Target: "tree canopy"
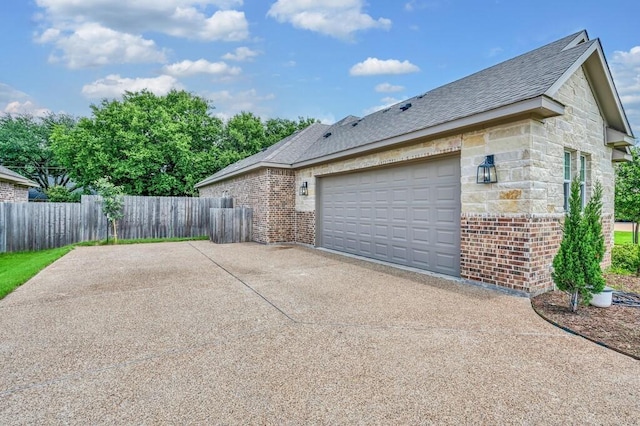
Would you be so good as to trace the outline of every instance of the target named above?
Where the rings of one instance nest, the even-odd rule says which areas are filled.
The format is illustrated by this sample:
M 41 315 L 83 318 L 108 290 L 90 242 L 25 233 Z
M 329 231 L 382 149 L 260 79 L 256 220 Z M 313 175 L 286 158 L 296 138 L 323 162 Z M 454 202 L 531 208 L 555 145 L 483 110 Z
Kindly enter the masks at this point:
M 64 187 L 69 185 L 70 177 L 65 167 L 58 161 L 51 148 L 51 135 L 54 128 L 69 129 L 75 125 L 75 119 L 69 115 L 59 114 L 51 114 L 42 118 L 25 115 L 14 116 L 8 115 L 0 116 L 0 164 L 13 170 L 38 183 L 45 193 L 51 187 Z
M 52 147 L 56 156 L 77 183 L 90 188 L 100 178 L 108 176 L 113 184 L 122 187 L 125 193 L 133 195 L 195 195 L 194 185 L 200 180 L 233 162 L 257 152 L 316 120 L 299 118 L 298 122 L 284 119 L 270 119 L 265 122 L 247 111 L 233 117 L 226 123 L 210 114 L 212 107 L 207 100 L 187 92 L 174 90 L 163 96 L 158 96 L 148 91 L 127 92 L 121 100 L 104 100 L 98 105 L 92 105 L 92 117 L 80 119 L 74 128 L 56 127 L 52 136 Z
M 631 148 L 632 161 L 627 163 L 620 163 L 616 168 L 615 195 L 615 205 L 616 219 L 631 221 L 636 223 L 640 223 L 640 149 L 636 147 Z M 634 239 L 637 244 L 637 237 Z

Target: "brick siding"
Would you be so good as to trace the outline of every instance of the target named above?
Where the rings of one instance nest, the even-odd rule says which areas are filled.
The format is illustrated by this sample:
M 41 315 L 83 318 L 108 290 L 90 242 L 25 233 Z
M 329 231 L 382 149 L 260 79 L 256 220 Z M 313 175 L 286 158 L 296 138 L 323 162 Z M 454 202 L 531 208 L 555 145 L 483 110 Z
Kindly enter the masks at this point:
M 533 295 L 552 290 L 554 286 L 551 276 L 552 263 L 562 240 L 562 223 L 565 215 L 532 216 L 528 215 L 485 215 L 463 214 L 461 221 L 461 277 L 467 279 L 495 285 L 529 293 Z M 604 215 L 602 220 L 606 251 L 602 264 L 603 268 L 610 266 L 613 222 L 613 215 Z
M 28 187 L 24 186 L 17 185 L 11 182 L 0 181 L 0 202 L 28 202 Z

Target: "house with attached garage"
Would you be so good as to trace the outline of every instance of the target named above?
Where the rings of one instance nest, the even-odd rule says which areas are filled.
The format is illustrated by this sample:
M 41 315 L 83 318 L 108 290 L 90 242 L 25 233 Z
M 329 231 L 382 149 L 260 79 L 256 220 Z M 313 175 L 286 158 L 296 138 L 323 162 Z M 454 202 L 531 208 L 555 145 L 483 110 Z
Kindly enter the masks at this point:
M 33 181 L 5 167 L 0 165 L 0 202 L 27 202 L 28 198 L 29 188 L 34 187 L 38 187 L 39 185 Z
M 607 247 L 611 248 L 614 216 L 614 163 L 628 160 L 634 138 L 615 87 L 599 39 L 591 39 L 582 31 L 362 118 L 349 116 L 332 125 L 316 123 L 259 153 L 228 166 L 197 184 L 201 197 L 233 196 L 236 205 L 254 208 L 253 240 L 264 243 L 299 243 L 440 273 L 534 295 L 552 288 L 551 265 L 562 238 L 561 224 L 566 210 L 570 181 L 579 178 L 584 199 L 588 200 L 595 181 L 604 183 L 603 226 Z M 610 263 L 610 249 L 606 252 L 604 264 Z

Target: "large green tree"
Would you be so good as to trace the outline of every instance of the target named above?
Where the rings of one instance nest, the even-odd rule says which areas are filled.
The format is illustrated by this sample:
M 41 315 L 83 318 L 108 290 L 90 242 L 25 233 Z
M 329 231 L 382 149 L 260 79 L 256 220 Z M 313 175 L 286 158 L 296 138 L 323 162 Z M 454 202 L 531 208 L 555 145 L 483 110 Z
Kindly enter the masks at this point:
M 80 119 L 76 127 L 72 129 L 57 127 L 52 136 L 54 153 L 79 184 L 90 187 L 103 176 L 110 176 L 112 184 L 122 187 L 125 193 L 135 195 L 194 195 L 194 184 L 208 174 L 220 167 L 217 163 L 219 150 L 217 145 L 223 130 L 223 122 L 210 114 L 211 106 L 207 100 L 184 91 L 172 91 L 164 96 L 158 96 L 146 90 L 139 92 L 127 92 L 121 100 L 103 100 L 100 105 L 91 105 L 92 117 Z
M 41 118 L 25 115 L 12 116 L 10 115 L 0 116 L 0 163 L 38 183 L 45 193 L 51 187 L 64 187 L 73 186 L 70 182 L 70 177 L 66 169 L 56 158 L 51 148 L 51 137 L 53 130 L 56 126 L 66 130 L 73 128 L 76 119 L 68 115 L 60 114 L 51 114 Z
M 616 168 L 615 195 L 615 205 L 616 219 L 634 222 L 635 226 L 634 239 L 634 243 L 638 244 L 638 223 L 640 223 L 640 149 L 636 147 L 631 148 L 632 160 L 633 161 L 619 164 Z

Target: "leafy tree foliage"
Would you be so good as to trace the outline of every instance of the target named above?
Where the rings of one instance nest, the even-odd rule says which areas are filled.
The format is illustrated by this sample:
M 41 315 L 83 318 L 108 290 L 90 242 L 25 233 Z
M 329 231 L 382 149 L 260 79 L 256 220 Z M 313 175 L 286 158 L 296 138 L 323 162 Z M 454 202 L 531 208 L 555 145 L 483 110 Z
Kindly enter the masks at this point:
M 633 240 L 635 244 L 638 244 L 638 223 L 640 223 L 640 148 L 634 146 L 631 150 L 632 158 L 632 162 L 624 163 L 619 164 L 616 169 L 615 196 L 615 205 L 616 219 L 621 220 L 626 220 L 634 222 L 635 231 Z
M 113 184 L 108 177 L 104 177 L 97 180 L 93 185 L 96 189 L 97 193 L 102 197 L 102 207 L 107 219 L 112 225 L 114 239 L 114 243 L 117 244 L 117 221 L 123 218 L 124 214 L 124 195 L 122 187 Z
M 605 250 L 601 221 L 602 203 L 602 185 L 598 182 L 594 187 L 593 194 L 583 212 L 580 191 L 580 185 L 577 179 L 571 183 L 571 191 L 569 203 L 569 211 L 565 217 L 563 228 L 563 238 L 558 252 L 554 258 L 552 278 L 559 289 L 570 294 L 570 309 L 575 312 L 581 299 L 583 303 L 589 303 L 594 293 L 598 293 L 603 290 L 605 283 L 600 266 Z
M 92 117 L 80 119 L 74 128 L 57 127 L 52 136 L 54 153 L 78 183 L 89 187 L 101 177 L 110 176 L 113 183 L 122 187 L 125 192 L 132 195 L 197 195 L 194 186 L 198 181 L 240 159 L 253 154 L 315 121 L 300 118 L 298 122 L 281 119 L 272 119 L 265 122 L 247 111 L 238 114 L 225 123 L 210 114 L 212 108 L 207 100 L 184 91 L 173 91 L 161 97 L 147 91 L 126 93 L 121 100 L 103 100 L 101 104 L 92 106 Z
M 222 121 L 208 114 L 210 107 L 206 100 L 183 91 L 173 91 L 165 96 L 158 96 L 148 91 L 126 93 L 121 100 L 103 100 L 99 106 L 92 105 L 92 118 L 81 118 L 74 129 L 56 128 L 52 136 L 54 153 L 79 184 L 90 186 L 103 176 L 110 176 L 113 183 L 122 186 L 125 192 L 134 195 L 177 195 L 192 194 L 194 183 L 215 166 L 216 153 L 215 142 L 222 130 Z
M 38 118 L 28 115 L 11 116 L 11 115 L 0 116 L 0 163 L 38 183 L 45 194 L 49 188 L 56 186 L 64 187 L 70 185 L 70 178 L 65 167 L 57 160 L 51 148 L 51 135 L 55 126 L 65 129 L 71 129 L 75 124 L 75 119 L 67 115 L 51 114 L 43 118 Z

